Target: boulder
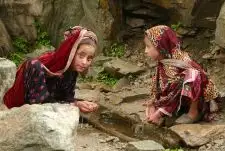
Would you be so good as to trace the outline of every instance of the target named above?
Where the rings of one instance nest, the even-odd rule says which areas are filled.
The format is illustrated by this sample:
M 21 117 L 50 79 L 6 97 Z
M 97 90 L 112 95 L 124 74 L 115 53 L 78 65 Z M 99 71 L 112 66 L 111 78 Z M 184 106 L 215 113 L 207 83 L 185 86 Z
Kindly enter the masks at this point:
M 172 22 L 176 22 L 180 21 L 183 25 L 187 25 L 188 26 L 192 24 L 193 15 L 192 17 L 191 13 L 194 7 L 195 0 L 176 0 L 172 1 L 158 0 L 143 0 L 146 2 L 155 4 L 162 7 L 168 9 L 169 16 L 171 16 L 171 20 Z
M 13 62 L 9 60 L 4 58 L 0 58 L 0 105 L 2 104 L 2 100 L 5 93 L 10 87 L 12 87 L 13 84 L 15 79 L 16 73 L 16 66 L 14 62 L 13 64 Z
M 116 58 L 112 60 L 103 64 L 104 68 L 105 71 L 109 72 L 109 73 L 119 77 L 131 74 L 139 74 L 145 70 L 143 67 L 138 67 L 138 66 L 133 64 L 129 62 L 124 61 L 118 58 Z
M 194 25 L 197 27 L 203 27 L 213 29 L 215 29 L 216 25 L 216 19 L 219 15 L 219 11 L 224 1 L 224 0 L 211 1 L 197 0 L 176 0 L 172 1 L 158 0 L 144 0 L 144 2 L 155 4 L 164 8 L 168 9 L 169 16 L 171 17 L 171 22 L 180 22 L 184 25 L 186 26 L 190 26 Z M 210 9 L 213 8 L 215 9 Z
M 99 39 L 99 45 L 100 51 L 104 45 L 108 45 L 108 40 L 111 36 L 113 27 L 114 19 L 110 11 L 111 7 L 117 6 L 108 4 L 111 3 L 107 0 L 94 0 L 90 1 L 70 0 L 65 1 L 63 0 L 54 1 L 52 0 L 1 0 L 0 5 L 1 10 L 0 17 L 5 25 L 6 28 L 11 36 L 16 37 L 22 37 L 31 42 L 35 41 L 37 37 L 36 20 L 38 19 L 41 24 L 50 37 L 52 43 L 56 48 L 62 40 L 64 31 L 70 27 L 81 25 L 86 27 L 94 31 L 97 35 Z
M 125 88 L 124 90 L 117 92 L 108 94 L 107 99 L 113 104 L 118 104 L 126 102 L 131 102 L 136 100 L 145 99 L 149 97 L 149 89 L 147 88 L 137 88 L 133 89 L 131 88 L 130 90 Z
M 11 36 L 16 37 L 21 37 L 21 36 L 30 41 L 34 41 L 37 37 L 37 32 L 34 22 L 35 24 L 35 17 L 39 17 L 41 15 L 43 7 L 43 4 L 41 0 L 17 0 L 19 1 L 14 0 L 10 0 L 8 1 L 4 0 L 0 2 L 0 6 L 1 10 L 0 17 L 5 25 L 6 28 Z
M 145 20 L 143 19 L 135 18 L 131 18 L 127 17 L 126 22 L 130 27 L 135 28 L 141 27 L 145 26 Z
M 2 57 L 7 56 L 11 51 L 12 53 L 13 47 L 12 49 L 12 44 L 11 39 L 9 35 L 7 30 L 6 29 L 4 24 L 0 18 L 0 57 Z
M 60 150 L 65 151 L 71 151 L 75 150 L 76 136 L 76 130 L 78 125 L 79 119 L 79 109 L 70 105 L 54 104 L 46 104 L 42 105 L 25 105 L 19 108 L 12 108 L 11 110 L 1 111 L 0 114 L 0 134 L 1 132 L 0 141 L 0 150 L 9 151 L 41 151 L 39 150 L 46 151 Z
M 100 91 L 98 90 L 82 89 L 80 90 L 76 89 L 75 94 L 75 98 L 79 100 L 83 100 L 93 102 L 98 102 L 100 99 Z
M 181 125 L 176 125 L 171 127 L 170 129 L 180 136 L 186 144 L 187 145 L 192 147 L 196 147 L 204 145 L 210 142 L 216 138 L 219 138 L 219 136 L 224 135 L 225 125 L 223 124 L 218 125 L 212 124 L 203 125 L 199 124 L 179 124 Z
M 224 48 L 225 48 L 225 27 L 224 29 L 225 23 L 225 3 L 224 3 L 220 11 L 219 17 L 217 18 L 216 25 L 215 40 L 216 43 L 220 46 Z

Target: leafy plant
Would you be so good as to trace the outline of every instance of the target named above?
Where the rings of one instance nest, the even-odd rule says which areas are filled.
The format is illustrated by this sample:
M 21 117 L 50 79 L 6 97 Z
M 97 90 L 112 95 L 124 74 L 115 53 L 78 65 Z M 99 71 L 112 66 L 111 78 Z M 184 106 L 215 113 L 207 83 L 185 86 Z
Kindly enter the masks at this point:
M 42 24 L 38 21 L 36 19 L 34 23 L 35 24 L 37 32 L 37 38 L 35 44 L 36 47 L 40 47 L 42 45 L 46 46 L 50 46 L 51 44 L 50 39 L 48 34 L 43 28 L 41 25 Z
M 27 40 L 21 37 L 16 37 L 18 38 L 14 38 L 13 41 L 13 47 L 14 47 L 16 52 L 27 53 L 29 52 L 29 44 Z
M 40 22 L 36 20 L 34 23 L 37 31 L 37 38 L 34 44 L 28 42 L 25 38 L 19 37 L 13 38 L 13 46 L 15 50 L 15 51 L 8 56 L 8 58 L 14 62 L 17 66 L 23 61 L 25 60 L 24 54 L 25 56 L 25 54 L 30 52 L 36 48 L 38 48 L 42 45 L 46 46 L 50 46 L 51 44 L 49 38 L 49 37 L 46 31 L 44 31 L 42 26 L 41 26 Z
M 125 45 L 123 44 L 117 43 L 115 43 L 111 45 L 109 49 L 106 50 L 105 54 L 106 56 L 115 57 L 119 57 L 119 58 L 123 56 L 125 53 Z
M 17 66 L 23 62 L 25 57 L 24 58 L 24 53 L 16 52 L 12 53 L 11 53 L 8 58 L 9 59 L 13 61 Z
M 176 23 L 178 24 L 172 24 L 171 27 L 174 31 L 178 31 L 176 30 L 180 29 L 178 28 L 182 26 L 181 22 Z
M 92 76 L 81 76 L 79 79 L 80 82 L 92 82 L 94 80 Z
M 25 60 L 25 59 L 24 55 L 29 52 L 30 48 L 30 46 L 29 42 L 25 39 L 21 37 L 16 37 L 18 38 L 13 38 L 13 46 L 15 50 L 14 52 L 9 54 L 8 59 L 12 60 L 17 66 L 23 61 Z
M 116 84 L 119 79 L 106 72 L 102 71 L 104 72 L 99 73 L 97 79 L 97 81 L 102 82 L 107 85 L 112 86 Z

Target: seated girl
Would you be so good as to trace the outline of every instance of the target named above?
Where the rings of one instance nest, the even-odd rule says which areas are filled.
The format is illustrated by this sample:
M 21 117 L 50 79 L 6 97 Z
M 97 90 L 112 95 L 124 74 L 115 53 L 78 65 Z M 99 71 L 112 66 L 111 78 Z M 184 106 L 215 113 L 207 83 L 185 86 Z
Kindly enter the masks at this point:
M 146 46 L 145 51 L 146 55 L 150 57 L 157 62 L 156 73 L 154 77 L 153 77 L 151 93 L 153 97 L 151 100 L 146 103 L 147 107 L 146 112 L 147 120 L 153 123 L 160 124 L 162 121 L 164 115 L 171 116 L 179 111 L 182 107 L 187 110 L 185 114 L 181 115 L 176 121 L 176 123 L 193 123 L 198 121 L 203 117 L 208 117 L 210 112 L 215 112 L 218 108 L 214 99 L 217 98 L 218 94 L 214 85 L 200 65 L 195 62 L 189 57 L 188 53 L 181 51 L 180 47 L 180 43 L 177 37 L 175 32 L 170 28 L 164 25 L 160 25 L 149 29 L 145 32 L 145 36 L 144 41 Z
M 53 52 L 46 53 L 36 58 L 29 60 L 25 61 L 19 68 L 16 74 L 16 78 L 13 87 L 8 90 L 4 96 L 4 104 L 9 108 L 15 107 L 19 107 L 25 104 L 53 103 L 55 102 L 64 103 L 70 103 L 75 106 L 76 106 L 83 112 L 91 112 L 97 109 L 98 105 L 94 103 L 86 101 L 78 101 L 74 98 L 75 92 L 75 86 L 78 73 L 82 73 L 86 72 L 90 65 L 94 57 L 97 46 L 97 38 L 95 34 L 91 31 L 79 26 L 76 26 L 65 32 L 64 36 L 65 40 L 61 43 L 60 47 Z

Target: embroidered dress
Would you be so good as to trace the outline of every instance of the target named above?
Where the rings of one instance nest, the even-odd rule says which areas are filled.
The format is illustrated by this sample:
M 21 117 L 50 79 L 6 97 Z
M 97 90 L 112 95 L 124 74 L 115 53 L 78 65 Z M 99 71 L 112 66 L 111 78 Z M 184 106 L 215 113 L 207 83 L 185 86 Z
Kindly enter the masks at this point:
M 156 69 L 156 73 L 152 80 L 151 94 L 153 97 L 153 105 L 160 111 L 166 115 L 171 116 L 175 111 L 179 111 L 180 107 L 185 104 L 185 100 L 192 101 L 200 101 L 199 106 L 199 111 L 204 113 L 209 112 L 209 101 L 213 100 L 218 97 L 218 92 L 215 86 L 211 80 L 206 74 L 206 73 L 199 64 L 192 60 L 186 52 L 180 50 L 180 43 L 177 37 L 175 32 L 167 26 L 160 25 L 149 29 L 145 33 L 148 38 L 152 43 L 160 52 L 164 59 L 159 61 Z

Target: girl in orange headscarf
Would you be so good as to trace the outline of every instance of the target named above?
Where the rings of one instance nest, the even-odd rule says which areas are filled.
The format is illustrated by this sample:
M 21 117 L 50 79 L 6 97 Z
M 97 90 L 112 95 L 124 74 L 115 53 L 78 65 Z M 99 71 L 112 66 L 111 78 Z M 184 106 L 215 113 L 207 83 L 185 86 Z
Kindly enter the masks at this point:
M 179 111 L 182 106 L 188 111 L 176 120 L 177 123 L 192 123 L 198 121 L 203 115 L 207 116 L 211 112 L 218 110 L 214 100 L 218 95 L 218 94 L 214 85 L 200 65 L 195 62 L 189 57 L 188 53 L 184 52 L 180 50 L 180 43 L 175 33 L 172 29 L 167 26 L 160 25 L 149 29 L 145 33 L 145 37 L 144 41 L 146 45 L 145 51 L 146 55 L 150 57 L 157 62 L 156 75 L 153 77 L 151 93 L 154 98 L 147 102 L 146 117 L 148 121 L 159 124 L 163 116 L 172 116 L 175 112 Z M 215 106 L 210 108 L 210 104 Z
M 60 102 L 70 103 L 80 108 L 81 112 L 90 112 L 96 110 L 98 106 L 94 103 L 85 101 L 78 101 L 74 98 L 75 92 L 74 93 L 75 88 L 76 80 L 78 73 L 82 73 L 86 71 L 91 64 L 97 47 L 97 38 L 95 34 L 91 31 L 79 26 L 76 26 L 65 32 L 64 36 L 65 40 L 61 43 L 60 47 L 53 52 L 46 53 L 37 58 L 25 61 L 19 68 L 17 71 L 16 78 L 13 87 L 8 90 L 4 96 L 4 101 L 5 105 L 9 108 L 23 106 L 21 105 L 26 104 Z

